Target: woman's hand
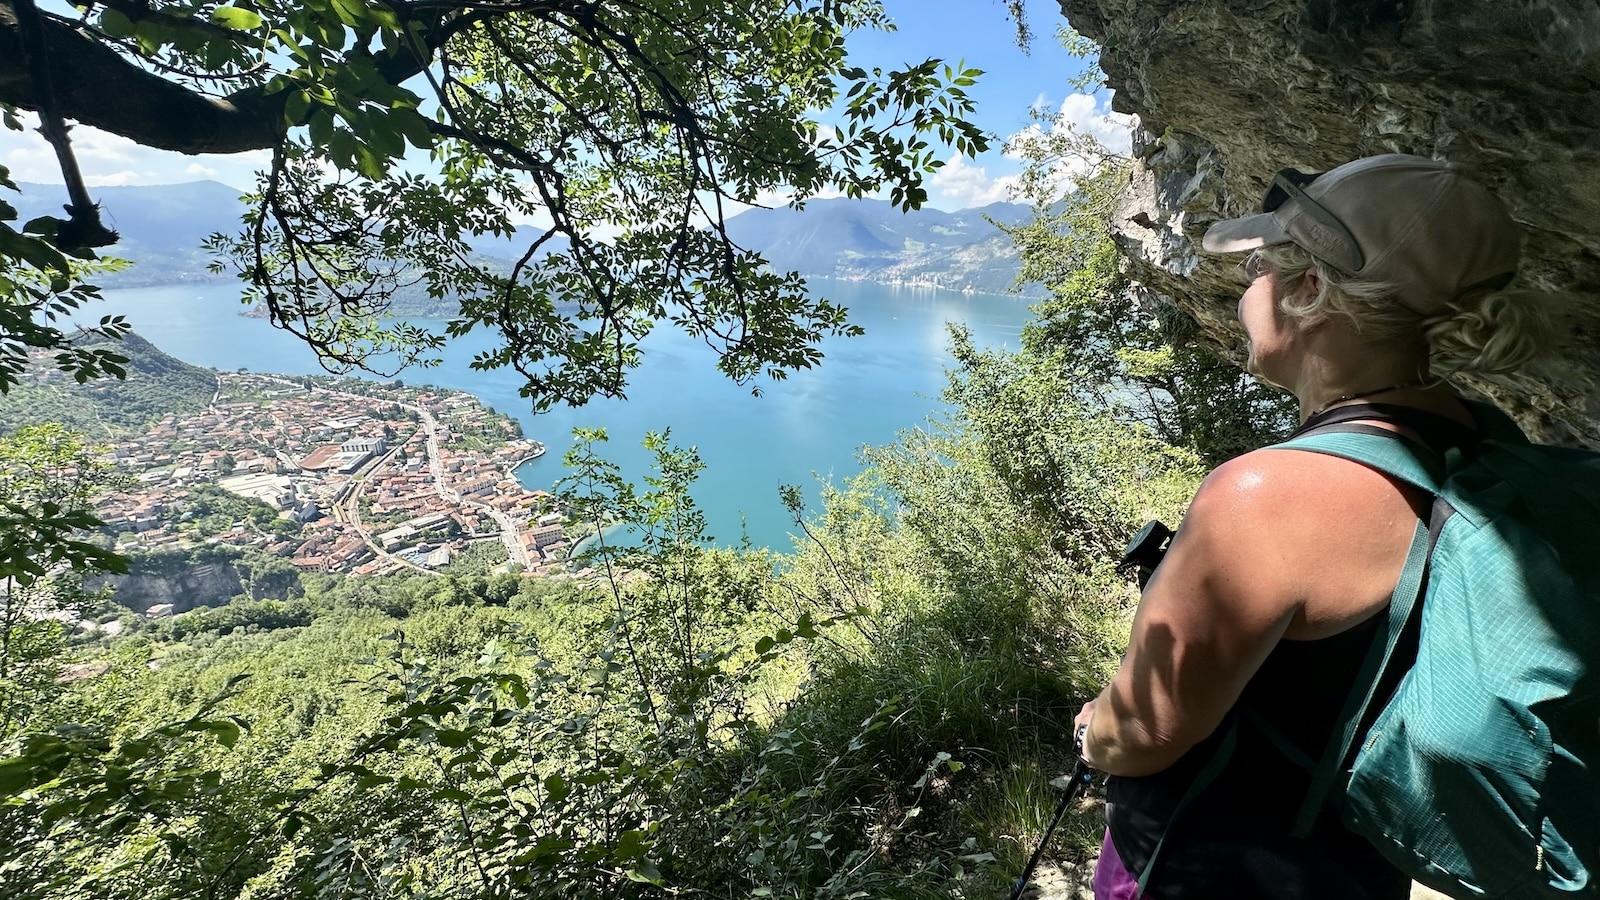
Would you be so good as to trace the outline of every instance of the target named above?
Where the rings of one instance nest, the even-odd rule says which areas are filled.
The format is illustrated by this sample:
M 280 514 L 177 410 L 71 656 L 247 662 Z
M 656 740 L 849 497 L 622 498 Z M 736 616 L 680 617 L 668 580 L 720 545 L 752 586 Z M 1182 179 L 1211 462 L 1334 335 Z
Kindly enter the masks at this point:
M 1075 745 L 1073 749 L 1087 761 L 1089 759 L 1088 740 L 1090 725 L 1093 719 L 1097 700 L 1091 700 L 1084 704 L 1074 721 L 1073 732 Z

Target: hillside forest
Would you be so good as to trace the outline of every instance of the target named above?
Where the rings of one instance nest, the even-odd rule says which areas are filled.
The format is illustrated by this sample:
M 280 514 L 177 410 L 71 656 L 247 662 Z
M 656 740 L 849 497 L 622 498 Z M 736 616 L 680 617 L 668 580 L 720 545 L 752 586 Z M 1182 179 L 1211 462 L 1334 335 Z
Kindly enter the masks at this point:
M 94 500 L 120 484 L 100 443 L 117 404 L 137 423 L 162 404 L 206 402 L 198 380 L 168 396 L 110 399 L 103 388 L 126 374 L 125 326 L 105 321 L 94 335 L 55 328 L 56 314 L 94 302 L 81 212 L 19 231 L 0 220 L 0 896 L 18 900 L 157 898 L 990 898 L 1002 894 L 1036 846 L 1056 803 L 1051 779 L 1071 768 L 1071 718 L 1109 675 L 1126 639 L 1136 586 L 1114 570 L 1124 544 L 1153 517 L 1175 523 L 1208 467 L 1280 436 L 1287 406 L 1201 340 L 1177 309 L 1142 306 L 1131 290 L 1107 225 L 1130 162 L 1097 150 L 1098 164 L 1067 185 L 1028 179 L 1032 216 L 1002 226 L 1024 266 L 1022 278 L 1045 286 L 1018 352 L 978 350 L 960 328 L 951 332 L 946 411 L 895 442 L 864 450 L 864 470 L 806 509 L 797 487 L 781 497 L 801 537 L 785 552 L 720 547 L 705 539 L 694 450 L 659 435 L 646 439 L 655 470 L 632 485 L 607 460 L 606 434 L 579 433 L 554 501 L 574 525 L 600 534 L 565 578 L 512 573 L 356 577 L 288 572 L 281 561 L 197 549 L 191 557 L 131 558 L 115 552 L 94 516 Z M 645 20 L 559 19 L 572 38 L 529 39 L 514 30 L 519 12 L 395 14 L 398 6 L 219 7 L 206 30 L 191 9 L 165 4 L 166 20 L 95 11 L 104 40 L 127 38 L 176 66 L 253 79 L 252 54 L 286 69 L 268 116 L 275 171 L 256 197 L 257 246 L 229 245 L 273 319 L 357 367 L 361 350 L 430 340 L 383 323 L 381 304 L 353 287 L 377 267 L 428 264 L 428 235 L 370 234 L 359 252 L 294 216 L 429 207 L 429 224 L 468 213 L 447 191 L 477 196 L 506 172 L 535 170 L 572 193 L 550 197 L 571 244 L 548 268 L 511 280 L 461 259 L 432 259 L 441 287 L 462 288 L 465 326 L 499 321 L 509 343 L 486 367 L 513 365 L 537 404 L 604 393 L 631 364 L 604 331 L 662 310 L 648 292 L 669 283 L 698 291 L 670 324 L 716 330 L 747 314 L 756 333 L 725 348 L 730 377 L 816 363 L 808 342 L 847 325 L 758 257 L 721 257 L 725 222 L 674 242 L 657 227 L 663 196 L 726 189 L 731 198 L 786 180 L 914 206 L 934 160 L 919 134 L 969 148 L 958 69 L 850 70 L 842 35 L 872 26 L 874 3 L 645 6 L 700 18 L 706 45 L 654 44 Z M 224 604 L 148 619 L 120 605 L 106 575 L 173 577 L 179 569 L 230 566 L 239 593 Z M 488 139 L 497 103 L 541 103 L 541 90 L 583 91 L 591 106 L 552 112 L 552 133 Z M 649 123 L 692 167 L 710 158 L 727 181 L 708 187 L 670 168 L 671 152 L 611 159 L 606 129 Z M 848 83 L 861 103 L 854 139 L 820 150 L 798 115 Z M 534 160 L 529 148 L 568 129 L 598 145 L 635 209 L 593 210 L 607 175 L 588 169 L 580 151 Z M 401 82 L 424 50 L 460 79 L 439 87 L 441 114 L 431 127 Z M 1099 843 L 1094 797 L 1047 847 L 1051 859 L 1081 860 Z M 431 146 L 447 174 L 444 194 L 388 169 L 406 145 Z M 538 292 L 561 288 L 600 312 L 604 341 L 562 330 L 565 315 Z M 698 127 L 725 102 L 772 156 Z M 50 395 L 18 382 L 30 357 L 23 344 L 56 352 Z M 631 218 L 635 230 L 611 246 L 582 228 L 592 213 Z M 1043 169 L 1086 146 L 1065 132 L 1029 160 Z M 615 51 L 621 83 L 562 64 Z M 206 513 L 249 520 L 260 512 L 217 493 Z M 790 94 L 737 89 L 742 80 L 784 85 Z M 326 252 L 315 271 L 294 269 L 301 252 Z

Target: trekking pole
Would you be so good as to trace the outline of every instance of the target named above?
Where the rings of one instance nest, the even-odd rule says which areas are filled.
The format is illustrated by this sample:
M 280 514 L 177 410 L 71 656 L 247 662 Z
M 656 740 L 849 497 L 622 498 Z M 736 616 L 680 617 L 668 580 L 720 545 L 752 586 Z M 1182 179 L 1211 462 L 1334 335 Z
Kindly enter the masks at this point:
M 1093 771 L 1082 757 L 1082 728 L 1074 740 L 1075 766 L 1064 787 L 1064 792 L 1040 842 L 1030 858 L 1009 896 L 1009 900 L 1018 900 L 1024 892 L 1033 873 L 1054 831 L 1081 789 L 1092 781 Z
M 1145 586 L 1162 559 L 1175 532 L 1160 521 L 1153 520 L 1145 525 L 1130 542 L 1116 568 L 1119 573 L 1135 572 L 1141 590 Z M 1086 730 L 1085 726 L 1079 728 L 1074 737 L 1075 767 L 1064 786 L 1064 792 L 1043 837 L 1009 895 L 1009 900 L 1019 900 L 1055 829 L 1080 790 L 1092 780 L 1093 771 L 1083 758 L 1083 742 Z M 1050 782 L 1055 786 L 1059 779 Z

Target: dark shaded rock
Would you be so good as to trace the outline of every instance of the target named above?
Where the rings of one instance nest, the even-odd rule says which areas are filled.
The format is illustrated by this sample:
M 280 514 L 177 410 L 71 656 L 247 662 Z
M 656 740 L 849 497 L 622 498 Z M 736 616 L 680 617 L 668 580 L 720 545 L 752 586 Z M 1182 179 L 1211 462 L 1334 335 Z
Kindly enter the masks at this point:
M 1600 38 L 1600 6 L 1570 0 L 1060 0 L 1070 24 L 1102 45 L 1101 63 L 1116 94 L 1115 107 L 1141 116 L 1134 146 L 1138 161 L 1127 206 L 1115 229 L 1143 290 L 1170 297 L 1198 318 L 1212 336 L 1236 353 L 1242 337 L 1232 318 L 1240 287 L 1232 270 L 1237 261 L 1201 255 L 1198 238 L 1213 221 L 1254 210 L 1272 173 L 1283 167 L 1320 171 L 1357 157 L 1384 152 L 1405 152 L 1450 159 L 1498 192 L 1527 232 L 1519 286 L 1559 293 L 1560 342 L 1526 371 L 1511 377 L 1470 380 L 1460 386 L 1495 400 L 1543 440 L 1600 446 Z

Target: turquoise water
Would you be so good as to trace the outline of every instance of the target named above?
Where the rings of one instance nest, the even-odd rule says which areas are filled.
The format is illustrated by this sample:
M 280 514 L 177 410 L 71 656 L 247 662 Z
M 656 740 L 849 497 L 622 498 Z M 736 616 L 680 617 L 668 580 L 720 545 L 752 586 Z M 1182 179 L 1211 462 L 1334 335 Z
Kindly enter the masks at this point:
M 814 289 L 850 308 L 852 321 L 867 330 L 862 338 L 826 340 L 822 365 L 780 381 L 761 380 L 759 398 L 714 370 L 715 356 L 705 345 L 665 327 L 644 341 L 646 362 L 631 375 L 627 400 L 595 400 L 580 408 L 561 408 L 537 415 L 517 393 L 519 377 L 510 370 L 479 372 L 468 367 L 473 354 L 490 346 L 490 336 L 476 333 L 449 345 L 439 368 L 407 370 L 399 375 L 409 384 L 427 383 L 471 392 L 496 409 L 519 418 L 527 436 L 544 442 L 550 452 L 517 472 L 525 486 L 548 489 L 560 476 L 573 427 L 606 428 L 611 439 L 604 453 L 639 485 L 649 460 L 640 443 L 647 431 L 670 429 L 674 443 L 697 448 L 706 465 L 693 496 L 706 513 L 709 531 L 719 544 L 736 545 L 744 532 L 754 545 L 787 551 L 793 526 L 777 498 L 780 485 L 799 484 L 812 504 L 818 496 L 818 477 L 840 479 L 860 471 L 857 449 L 887 443 L 938 410 L 948 359 L 945 322 L 967 324 L 979 346 L 1017 348 L 1028 313 L 1026 300 L 849 282 L 814 282 Z M 88 315 L 125 314 L 136 331 L 173 356 L 199 366 L 291 374 L 317 374 L 323 371 L 306 345 L 260 320 L 240 316 L 236 289 L 227 284 L 174 286 L 106 292 L 106 303 L 87 310 Z

